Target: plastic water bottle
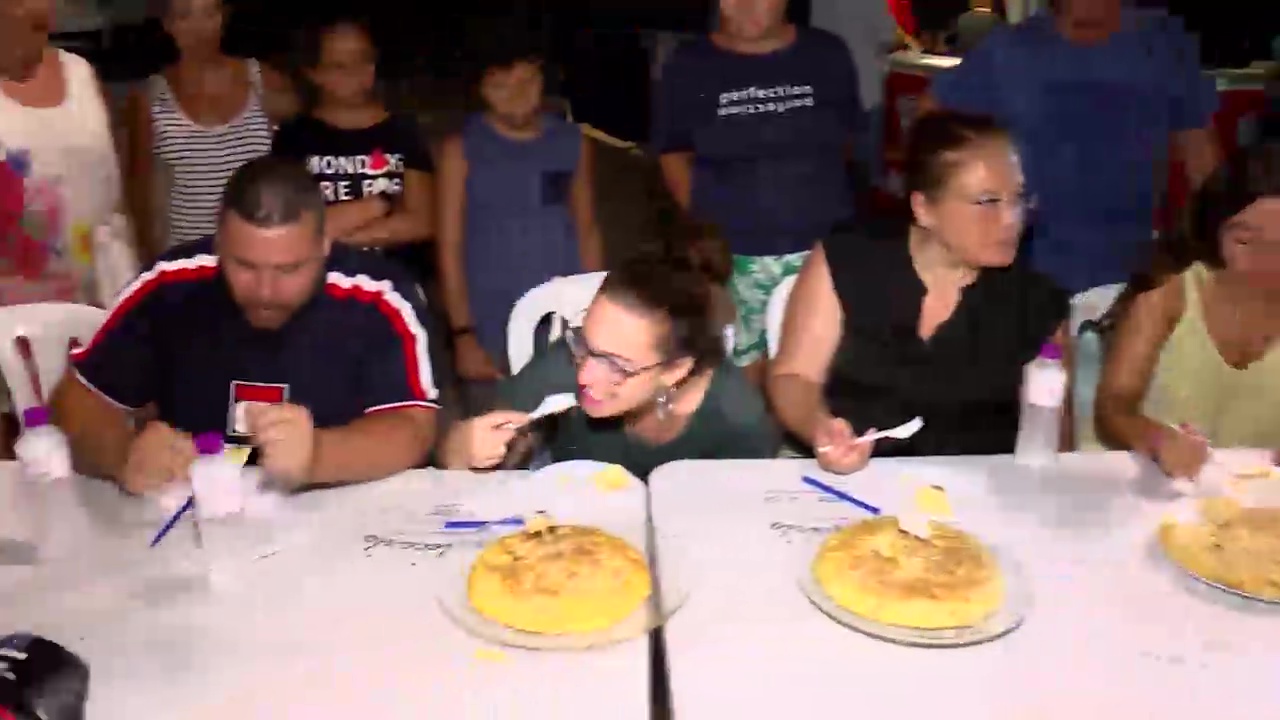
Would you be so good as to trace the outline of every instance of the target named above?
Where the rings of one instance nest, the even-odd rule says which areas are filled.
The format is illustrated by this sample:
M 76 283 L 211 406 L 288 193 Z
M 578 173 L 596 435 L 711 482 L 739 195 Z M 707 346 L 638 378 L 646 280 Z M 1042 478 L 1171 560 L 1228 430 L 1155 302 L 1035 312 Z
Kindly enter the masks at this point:
M 1014 455 L 1015 462 L 1024 466 L 1042 467 L 1055 461 L 1059 451 L 1062 410 L 1066 394 L 1068 378 L 1067 371 L 1063 365 L 1061 348 L 1055 343 L 1046 343 L 1042 347 L 1037 358 L 1025 366 L 1024 371 L 1020 420 Z
M 240 513 L 244 508 L 244 484 L 241 479 L 241 465 L 223 455 L 224 445 L 221 433 L 205 433 L 195 437 L 196 450 L 199 456 L 190 466 L 189 475 L 195 500 L 196 517 L 201 520 L 212 520 Z
M 50 422 L 49 408 L 37 406 L 23 410 L 22 417 L 24 430 L 15 444 L 15 453 L 26 479 L 47 482 L 72 478 L 73 471 L 69 444 L 64 434 Z
M 46 407 L 38 406 L 23 410 L 22 417 L 24 430 L 15 444 L 15 454 L 19 463 L 21 478 L 17 486 L 10 488 L 11 513 L 26 525 L 26 542 L 11 537 L 3 542 L 6 554 L 28 555 L 34 563 L 38 555 L 49 556 L 57 554 L 54 541 L 54 531 L 70 531 L 76 519 L 69 513 L 77 507 L 71 485 L 74 475 L 69 444 L 64 434 L 50 422 L 50 413 Z

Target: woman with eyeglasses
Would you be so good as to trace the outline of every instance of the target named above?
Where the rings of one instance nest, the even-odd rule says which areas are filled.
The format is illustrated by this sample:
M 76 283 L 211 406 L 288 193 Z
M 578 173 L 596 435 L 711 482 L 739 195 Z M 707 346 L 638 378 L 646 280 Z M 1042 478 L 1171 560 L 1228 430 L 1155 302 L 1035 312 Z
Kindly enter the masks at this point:
M 1101 439 L 1113 447 L 1149 455 L 1171 478 L 1195 478 L 1209 457 L 1209 446 L 1280 450 L 1280 142 L 1240 151 L 1211 175 L 1197 195 L 1185 231 L 1172 236 L 1154 269 L 1135 278 L 1110 313 L 1118 319 L 1109 346 L 1095 405 L 1096 422 Z
M 768 387 L 772 404 L 786 428 L 815 448 L 820 466 L 834 473 L 850 473 L 863 467 L 871 455 L 998 454 L 1012 452 L 1017 432 L 1023 366 L 1049 341 L 1060 344 L 1070 365 L 1067 341 L 1068 296 L 1047 278 L 1015 263 L 1027 205 L 1018 159 L 1007 133 L 988 118 L 941 112 L 920 119 L 908 144 L 905 172 L 912 221 L 839 233 L 817 245 L 801 271 L 788 304 L 778 357 L 771 365 Z M 894 427 L 917 416 L 924 418 L 924 429 L 909 440 L 859 444 L 858 437 L 875 429 Z M 1064 421 L 1064 445 L 1069 445 L 1070 421 Z
M 569 329 L 563 341 L 552 344 L 515 375 L 503 381 L 498 390 L 500 410 L 457 424 L 444 440 L 440 455 L 445 467 L 477 469 L 519 464 L 534 450 L 535 436 L 551 461 L 586 459 L 621 465 L 642 479 L 658 466 L 677 460 L 774 457 L 779 438 L 760 394 L 725 356 L 723 325 L 710 284 L 685 258 L 637 257 L 609 274 L 578 328 Z M 573 393 L 579 405 L 564 414 L 530 422 L 528 415 L 548 394 Z

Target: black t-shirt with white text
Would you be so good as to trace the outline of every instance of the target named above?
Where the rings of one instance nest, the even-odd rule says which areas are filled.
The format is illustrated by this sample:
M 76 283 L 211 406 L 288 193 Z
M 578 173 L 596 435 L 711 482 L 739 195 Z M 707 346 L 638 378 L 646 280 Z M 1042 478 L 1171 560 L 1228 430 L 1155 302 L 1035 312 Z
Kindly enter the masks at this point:
M 349 129 L 336 127 L 312 116 L 300 116 L 280 126 L 274 137 L 272 151 L 274 155 L 301 160 L 319 183 L 326 202 L 330 204 L 361 199 L 375 195 L 397 196 L 402 193 L 406 169 L 432 174 L 434 170 L 430 155 L 423 146 L 419 131 L 412 119 L 400 116 L 391 116 L 367 128 Z
M 313 116 L 301 115 L 281 125 L 273 138 L 272 155 L 302 161 L 317 181 L 327 205 L 359 200 L 373 196 L 386 196 L 394 205 L 404 190 L 404 180 L 407 170 L 433 174 L 434 166 L 416 122 L 409 116 L 394 115 L 366 128 L 350 129 L 337 127 Z M 418 280 L 430 274 L 429 252 L 418 242 L 390 249 L 388 255 L 407 264 Z

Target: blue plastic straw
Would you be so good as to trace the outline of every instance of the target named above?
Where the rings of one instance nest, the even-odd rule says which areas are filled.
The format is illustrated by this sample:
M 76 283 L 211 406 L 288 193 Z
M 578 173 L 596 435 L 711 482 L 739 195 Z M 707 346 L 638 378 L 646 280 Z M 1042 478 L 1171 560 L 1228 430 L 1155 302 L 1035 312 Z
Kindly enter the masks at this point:
M 471 520 L 467 520 L 447 521 L 444 525 L 444 530 L 474 530 L 492 526 L 507 526 L 520 527 L 525 524 L 523 518 L 517 517 L 506 518 L 506 519 L 493 521 Z
M 840 490 L 811 477 L 805 476 L 801 480 L 806 484 L 834 497 L 851 504 L 873 515 L 880 515 L 882 511 L 877 507 L 856 498 Z
M 154 548 L 171 532 L 185 514 L 194 508 L 194 495 L 191 495 L 186 501 L 169 519 L 161 529 L 156 534 L 148 547 Z

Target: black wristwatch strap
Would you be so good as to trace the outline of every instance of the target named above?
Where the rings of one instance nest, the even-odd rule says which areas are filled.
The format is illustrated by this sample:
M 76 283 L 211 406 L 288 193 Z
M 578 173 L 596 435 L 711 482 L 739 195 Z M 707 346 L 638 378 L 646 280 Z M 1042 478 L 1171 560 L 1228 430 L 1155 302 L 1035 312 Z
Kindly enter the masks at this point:
M 475 334 L 474 333 L 474 326 L 468 325 L 459 327 L 452 328 L 450 332 L 452 337 L 457 338 Z

